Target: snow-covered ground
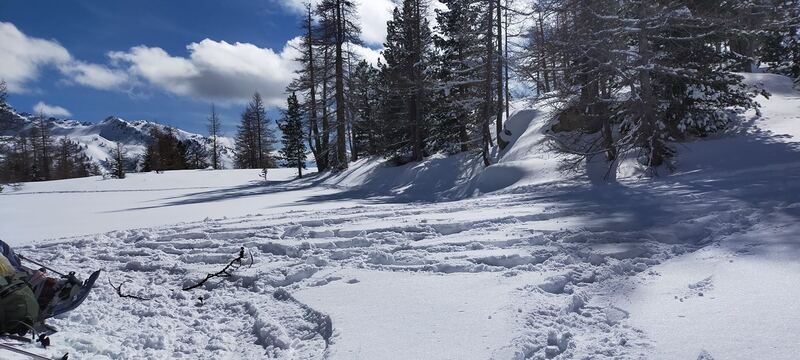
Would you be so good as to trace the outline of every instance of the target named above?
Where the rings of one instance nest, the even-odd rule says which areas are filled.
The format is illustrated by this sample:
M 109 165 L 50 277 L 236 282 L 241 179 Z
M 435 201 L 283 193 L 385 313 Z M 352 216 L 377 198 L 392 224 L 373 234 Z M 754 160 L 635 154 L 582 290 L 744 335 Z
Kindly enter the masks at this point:
M 368 359 L 639 359 L 794 359 L 800 351 L 800 224 L 800 119 L 800 97 L 782 77 L 760 74 L 747 79 L 763 83 L 775 95 L 764 102 L 763 117 L 724 135 L 679 145 L 678 172 L 653 179 L 627 175 L 629 168 L 621 164 L 616 182 L 599 181 L 592 167 L 569 175 L 558 171 L 559 158 L 546 149 L 539 110 L 520 110 L 509 122 L 513 143 L 488 170 L 466 157 L 435 158 L 393 169 L 366 158 L 341 175 L 314 176 L 293 182 L 291 169 L 271 170 L 266 183 L 250 170 L 168 172 L 164 174 L 134 174 L 123 180 L 81 179 L 27 184 L 0 195 L 0 237 L 18 246 L 20 252 L 62 268 L 86 273 L 99 268 L 105 271 L 94 292 L 82 307 L 51 323 L 60 329 L 48 350 L 29 348 L 54 355 L 69 351 L 74 358 L 110 359 L 195 358 Z M 190 293 L 181 289 L 224 267 L 242 248 L 248 252 L 243 265 L 228 278 L 214 279 Z M 151 300 L 120 298 L 109 281 L 122 290 Z

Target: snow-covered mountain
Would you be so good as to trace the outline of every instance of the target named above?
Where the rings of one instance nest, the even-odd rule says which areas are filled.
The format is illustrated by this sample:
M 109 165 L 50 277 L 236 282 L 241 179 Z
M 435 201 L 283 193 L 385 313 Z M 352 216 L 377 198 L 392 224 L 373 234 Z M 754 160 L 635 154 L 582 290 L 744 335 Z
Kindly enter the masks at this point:
M 82 145 L 84 153 L 88 156 L 102 169 L 108 169 L 111 150 L 116 148 L 117 143 L 121 144 L 127 157 L 131 159 L 139 159 L 144 155 L 146 146 L 151 139 L 150 132 L 155 128 L 164 131 L 171 128 L 177 138 L 182 141 L 191 141 L 203 144 L 210 150 L 210 140 L 206 136 L 189 132 L 169 126 L 145 120 L 129 121 L 115 116 L 111 116 L 98 123 L 86 122 L 69 119 L 49 118 L 50 131 L 55 140 L 64 137 Z M 35 116 L 27 113 L 20 113 L 11 108 L 0 109 L 0 137 L 11 137 L 20 135 L 33 128 Z M 232 138 L 220 137 L 219 140 L 222 147 L 222 163 L 225 168 L 233 168 L 234 142 Z

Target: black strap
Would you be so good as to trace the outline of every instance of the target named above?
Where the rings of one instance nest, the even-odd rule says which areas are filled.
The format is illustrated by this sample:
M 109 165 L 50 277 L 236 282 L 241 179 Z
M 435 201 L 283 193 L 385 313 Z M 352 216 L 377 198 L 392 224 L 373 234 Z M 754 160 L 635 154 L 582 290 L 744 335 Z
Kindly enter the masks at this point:
M 13 283 L 5 288 L 1 291 L 0 292 L 0 299 L 3 299 L 15 292 L 26 285 L 25 282 L 19 281 L 21 282 L 17 282 Z

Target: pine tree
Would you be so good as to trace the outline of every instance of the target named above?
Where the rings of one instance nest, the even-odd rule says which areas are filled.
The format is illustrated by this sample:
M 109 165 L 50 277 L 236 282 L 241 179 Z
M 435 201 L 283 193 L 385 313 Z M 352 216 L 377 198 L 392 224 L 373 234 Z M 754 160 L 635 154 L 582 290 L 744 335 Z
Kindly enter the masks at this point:
M 8 107 L 7 106 L 8 90 L 6 81 L 2 79 L 0 79 L 0 109 Z
M 154 171 L 158 173 L 167 170 L 180 170 L 188 168 L 187 149 L 188 144 L 180 141 L 175 134 L 174 128 L 167 128 L 163 131 L 157 127 L 153 127 L 150 132 L 150 136 L 151 140 L 148 144 L 145 151 L 143 167 L 143 171 Z M 207 156 L 204 148 L 202 153 L 198 155 L 203 157 Z
M 397 119 L 391 134 L 386 134 L 387 139 L 393 139 L 386 147 L 385 151 L 388 155 L 420 162 L 429 151 L 427 140 L 429 132 L 430 108 L 430 98 L 432 91 L 432 81 L 431 74 L 427 69 L 433 63 L 432 54 L 432 37 L 427 18 L 429 5 L 427 1 L 419 0 L 405 0 L 393 13 L 393 18 L 387 24 L 387 36 L 383 54 L 386 61 L 381 70 L 387 97 L 384 110 L 391 114 L 385 114 Z
M 269 125 L 264 104 L 260 94 L 255 93 L 251 101 L 247 106 L 241 117 L 241 123 L 238 128 L 236 139 L 236 165 L 240 168 L 257 168 L 264 169 L 276 166 L 275 160 L 272 155 L 276 141 L 272 128 Z
M 52 155 L 52 135 L 51 137 L 49 122 L 44 115 L 40 113 L 35 120 L 36 143 L 34 149 L 36 165 L 36 176 L 37 180 L 51 180 Z
M 282 139 L 283 148 L 279 151 L 286 162 L 286 166 L 298 168 L 298 178 L 302 178 L 302 170 L 305 169 L 306 153 L 302 120 L 302 113 L 301 106 L 294 92 L 287 99 L 287 109 L 284 114 L 284 120 L 282 124 L 278 122 L 278 125 L 283 134 Z
M 191 140 L 186 140 L 179 143 L 184 150 L 185 164 L 185 169 L 204 169 L 208 167 L 209 152 L 204 144 L 200 142 Z
M 328 45 L 332 45 L 333 49 L 334 79 L 334 96 L 336 127 L 336 151 L 333 157 L 334 165 L 337 170 L 346 169 L 348 165 L 347 148 L 347 123 L 345 85 L 346 72 L 345 65 L 348 55 L 346 49 L 346 44 L 359 44 L 360 27 L 353 21 L 356 17 L 355 3 L 351 0 L 322 0 L 317 7 L 317 12 L 323 19 L 322 23 L 328 36 L 324 38 Z
M 116 147 L 110 152 L 112 165 L 112 177 L 119 179 L 124 179 L 126 174 L 125 173 L 125 165 L 126 157 L 122 145 L 117 141 Z
M 215 105 L 211 104 L 211 113 L 207 120 L 208 122 L 209 141 L 211 146 L 210 157 L 210 162 L 213 169 L 222 169 L 221 157 L 222 148 L 218 138 L 221 136 L 221 123 L 215 109 Z
M 759 50 L 760 60 L 767 63 L 771 72 L 785 75 L 794 79 L 800 86 L 800 0 L 778 0 L 770 14 L 766 22 L 762 45 Z
M 377 118 L 378 102 L 377 96 L 379 71 L 362 59 L 356 67 L 351 75 L 349 93 L 353 116 L 352 126 L 353 138 L 351 150 L 354 155 L 352 159 L 356 159 L 362 155 L 377 155 L 380 151 L 380 137 L 379 126 Z
M 479 139 L 474 138 L 478 124 L 477 111 L 484 100 L 479 93 L 483 75 L 480 71 L 480 66 L 483 62 L 481 41 L 482 35 L 479 25 L 480 3 L 474 0 L 445 0 L 447 11 L 437 10 L 438 33 L 434 40 L 438 54 L 435 69 L 437 88 L 435 107 L 432 116 L 431 133 L 433 150 L 450 152 L 467 151 L 474 148 Z
M 301 56 L 294 60 L 301 65 L 296 72 L 297 76 L 288 87 L 288 91 L 300 93 L 303 97 L 301 104 L 306 115 L 307 141 L 313 155 L 319 171 L 327 171 L 327 156 L 322 144 L 322 136 L 320 132 L 318 107 L 320 107 L 318 93 L 321 82 L 325 81 L 324 77 L 320 75 L 320 67 L 324 65 L 320 63 L 318 47 L 320 42 L 319 37 L 320 32 L 315 25 L 311 4 L 305 4 L 306 13 L 301 26 L 304 33 L 298 48 L 302 51 Z

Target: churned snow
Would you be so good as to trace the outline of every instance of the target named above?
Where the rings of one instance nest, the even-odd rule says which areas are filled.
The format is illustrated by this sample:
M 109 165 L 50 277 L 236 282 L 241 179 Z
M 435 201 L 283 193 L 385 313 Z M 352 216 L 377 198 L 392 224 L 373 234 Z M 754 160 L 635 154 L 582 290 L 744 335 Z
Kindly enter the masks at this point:
M 28 344 L 25 348 L 52 355 L 70 352 L 74 358 L 113 359 L 277 358 L 282 359 L 712 359 L 793 359 L 800 350 L 800 291 L 796 285 L 800 277 L 800 151 L 798 140 L 800 96 L 783 77 L 758 73 L 747 80 L 762 83 L 774 96 L 763 101 L 763 119 L 746 113 L 743 125 L 725 134 L 680 144 L 677 171 L 654 178 L 637 176 L 628 163 L 617 167 L 616 181 L 600 179 L 596 163 L 572 173 L 559 172 L 560 157 L 549 151 L 543 131 L 546 117 L 542 109 L 517 111 L 508 121 L 510 148 L 494 154 L 497 163 L 485 169 L 473 157 L 437 157 L 395 168 L 375 159 L 363 159 L 341 174 L 319 174 L 295 181 L 292 169 L 271 169 L 265 182 L 256 170 L 186 171 L 130 175 L 124 180 L 93 178 L 23 184 L 0 193 L 0 236 L 24 254 L 60 268 L 86 274 L 98 268 L 105 270 L 93 293 L 81 307 L 51 322 L 59 329 L 47 351 Z M 180 290 L 223 268 L 242 248 L 247 249 L 243 265 L 226 278 L 215 279 L 190 292 Z M 128 293 L 151 300 L 120 298 L 110 284 Z

